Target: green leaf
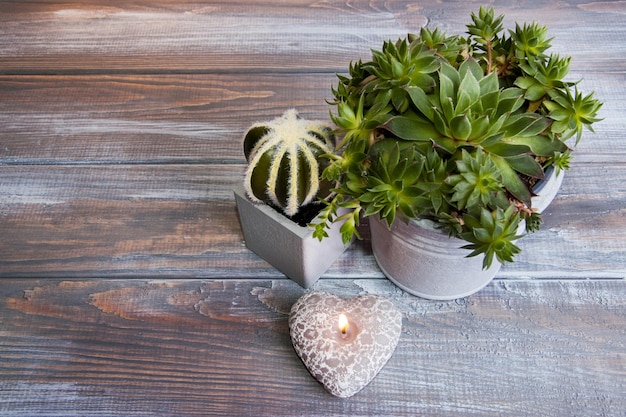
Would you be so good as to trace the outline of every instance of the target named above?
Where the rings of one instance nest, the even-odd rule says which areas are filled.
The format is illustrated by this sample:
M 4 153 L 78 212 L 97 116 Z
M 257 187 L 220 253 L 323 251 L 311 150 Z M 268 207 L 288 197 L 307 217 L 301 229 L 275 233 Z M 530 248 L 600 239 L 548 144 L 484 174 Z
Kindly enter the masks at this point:
M 392 179 L 400 179 L 401 184 L 403 179 L 404 179 L 404 175 L 408 167 L 409 163 L 408 158 L 404 158 L 400 161 L 399 161 L 390 174 Z
M 550 121 L 546 118 L 538 114 L 532 113 L 525 113 L 511 116 L 505 126 L 507 137 L 524 136 L 534 136 L 539 134 L 546 130 L 550 126 Z
M 533 78 L 529 76 L 522 76 L 524 77 L 519 77 L 515 80 L 514 84 L 519 87 L 525 90 L 536 84 L 536 80 Z
M 439 98 L 442 111 L 443 109 L 443 114 L 446 120 L 451 120 L 455 115 L 453 102 L 453 98 L 455 95 L 455 90 L 454 85 L 452 80 L 444 74 L 440 74 L 440 85 Z
M 520 221 L 520 217 L 513 206 L 509 206 L 506 210 L 499 208 L 493 211 L 482 209 L 480 213 L 480 220 L 468 215 L 464 216 L 467 227 L 464 227 L 465 232 L 461 233 L 461 237 L 471 243 L 463 247 L 472 251 L 468 257 L 484 254 L 483 268 L 488 268 L 492 264 L 494 255 L 500 263 L 510 262 L 513 261 L 513 257 L 522 250 L 512 242 L 520 237 L 516 232 Z
M 410 83 L 411 85 L 422 89 L 426 91 L 433 91 L 435 86 L 436 86 L 436 82 L 434 78 L 429 74 L 424 74 L 418 71 L 414 71 L 411 77 Z
M 504 136 L 504 133 L 499 132 L 494 134 L 489 133 L 490 132 L 492 132 L 491 127 L 494 125 L 492 124 L 491 123 L 490 127 L 488 134 L 490 135 L 489 136 L 480 141 L 482 147 L 486 149 L 490 149 L 495 146 L 501 142 Z
M 458 71 L 461 77 L 465 78 L 469 75 L 476 80 L 478 80 L 484 77 L 483 71 L 479 64 L 478 64 L 476 60 L 470 58 L 463 61 L 459 67 Z
M 504 157 L 513 157 L 522 154 L 527 154 L 531 152 L 530 148 L 524 144 L 520 144 L 501 141 L 493 144 L 483 144 L 483 146 L 486 150 L 492 154 L 498 155 Z
M 440 68 L 440 64 L 436 57 L 432 55 L 432 52 L 427 50 L 422 50 L 419 58 L 413 59 L 413 63 L 416 69 L 417 67 L 421 73 L 426 74 L 434 73 Z
M 469 109 L 474 103 L 479 102 L 477 97 L 473 97 L 466 91 L 459 89 L 458 93 L 457 102 L 455 106 L 455 111 L 456 115 L 466 113 Z
M 345 219 L 345 221 L 340 228 L 340 232 L 342 236 L 342 240 L 344 245 L 348 244 L 352 240 L 355 235 L 357 239 L 361 239 L 361 236 L 359 235 L 357 227 L 359 223 L 359 217 L 360 209 L 355 209 L 354 211 L 339 217 L 336 221 L 341 221 Z
M 495 91 L 482 94 L 479 101 L 475 103 L 472 108 L 478 111 L 486 113 L 491 114 L 498 108 L 498 104 L 500 95 L 499 91 Z
M 423 115 L 428 119 L 432 121 L 433 119 L 434 108 L 433 104 L 426 94 L 423 89 L 416 87 L 406 87 L 406 89 L 412 102 Z
M 487 94 L 491 94 L 495 93 L 499 91 L 499 84 L 496 72 L 493 72 L 488 75 L 481 78 L 477 77 L 479 79 L 480 91 L 481 97 Z
M 487 133 L 489 129 L 490 123 L 489 117 L 486 115 L 484 115 L 479 118 L 472 121 L 471 134 L 470 138 L 473 143 L 477 143 L 477 140 L 483 138 Z
M 457 150 L 457 148 L 460 144 L 453 139 L 446 137 L 441 136 L 437 139 L 432 141 L 433 147 L 445 150 L 447 153 L 452 154 Z
M 440 109 L 436 109 L 433 115 L 433 121 L 434 127 L 439 134 L 444 137 L 449 138 L 453 135 L 443 114 Z
M 446 62 L 442 62 L 439 72 L 440 75 L 444 75 L 446 78 L 452 82 L 452 85 L 459 85 L 460 83 L 460 79 L 459 72 L 453 66 Z
M 369 189 L 369 192 L 372 193 L 377 193 L 389 191 L 393 190 L 393 187 L 389 184 L 383 183 L 385 184 L 380 184 L 376 186 Z M 369 201 L 374 201 L 370 199 Z
M 514 170 L 523 174 L 529 176 L 536 178 L 544 178 L 544 172 L 541 166 L 532 156 L 528 155 L 518 155 L 520 156 L 506 158 L 507 162 Z
M 458 88 L 457 101 L 456 109 L 457 113 L 463 112 L 473 103 L 479 100 L 481 91 L 480 86 L 478 81 L 470 71 L 464 75 Z M 472 61 L 465 61 L 468 62 L 474 62 Z
M 523 105 L 524 101 L 524 93 L 521 89 L 515 88 L 507 88 L 500 93 L 500 97 L 498 107 L 496 114 L 501 115 L 513 112 L 519 109 Z
M 400 113 L 404 113 L 408 107 L 409 104 L 407 99 L 405 90 L 398 87 L 391 90 L 392 95 L 391 96 L 391 100 L 395 109 Z
M 491 239 L 491 235 L 487 229 L 481 228 L 474 228 L 473 231 L 474 237 L 480 242 L 487 242 Z
M 546 95 L 546 91 L 545 87 L 539 84 L 537 84 L 530 86 L 526 91 L 525 98 L 530 101 L 536 101 L 540 100 Z
M 392 74 L 393 78 L 397 79 L 403 76 L 404 74 L 404 67 L 395 57 L 391 56 L 390 59 Z
M 383 127 L 395 135 L 402 139 L 414 141 L 430 141 L 439 137 L 440 135 L 435 129 L 430 122 L 420 118 L 410 118 L 403 116 L 397 116 L 391 118 Z
M 450 122 L 450 127 L 452 131 L 453 137 L 465 141 L 469 138 L 472 131 L 472 125 L 468 117 L 465 114 L 454 117 Z
M 535 136 L 518 136 L 510 138 L 504 138 L 502 141 L 509 145 L 525 146 L 531 150 L 534 155 L 550 157 L 556 152 L 565 152 L 569 149 L 566 144 L 558 140 L 549 138 L 549 137 L 542 135 L 537 135 Z
M 506 159 L 496 155 L 492 155 L 492 159 L 496 164 L 500 170 L 502 181 L 506 189 L 519 200 L 530 206 L 531 202 L 531 195 L 529 190 L 522 180 L 521 180 L 516 172 L 508 163 Z

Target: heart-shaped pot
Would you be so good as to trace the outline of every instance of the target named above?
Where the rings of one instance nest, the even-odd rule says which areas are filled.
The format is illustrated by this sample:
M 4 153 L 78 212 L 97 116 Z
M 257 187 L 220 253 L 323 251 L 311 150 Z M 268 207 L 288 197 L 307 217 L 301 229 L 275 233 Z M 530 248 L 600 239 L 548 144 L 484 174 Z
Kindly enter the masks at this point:
M 333 395 L 344 398 L 354 395 L 367 385 L 378 373 L 393 354 L 401 333 L 402 317 L 391 301 L 383 297 L 375 295 L 363 295 L 350 299 L 343 299 L 325 292 L 311 292 L 304 295 L 292 306 L 289 319 L 290 336 L 295 350 L 311 374 Z M 339 324 L 341 314 L 346 316 L 348 324 L 344 326 Z

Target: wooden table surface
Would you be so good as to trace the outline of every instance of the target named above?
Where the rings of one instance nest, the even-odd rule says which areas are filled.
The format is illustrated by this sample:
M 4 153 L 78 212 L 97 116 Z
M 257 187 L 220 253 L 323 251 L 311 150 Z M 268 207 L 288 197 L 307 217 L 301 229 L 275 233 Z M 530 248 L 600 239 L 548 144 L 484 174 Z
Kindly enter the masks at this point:
M 555 416 L 626 416 L 626 1 L 492 1 L 507 23 L 536 21 L 549 26 L 555 52 L 572 55 L 571 79 L 583 78 L 582 91 L 593 91 L 605 103 L 596 135 L 585 134 L 556 200 L 545 213 L 543 230 L 520 241 L 523 251 L 515 264 L 505 266 L 489 286 L 473 296 L 450 302 L 427 301 L 404 293 L 383 277 L 371 254 L 368 236 L 353 245 L 328 271 L 314 288 L 343 296 L 372 293 L 388 296 L 403 313 L 403 330 L 395 354 L 373 382 L 351 399 L 331 397 L 307 372 L 291 346 L 286 318 L 293 301 L 306 292 L 245 248 L 231 189 L 242 180 L 244 162 L 240 137 L 251 123 L 272 118 L 295 106 L 305 118 L 328 118 L 327 100 L 338 73 L 345 72 L 350 60 L 369 59 L 369 50 L 429 24 L 460 34 L 479 1 L 239 1 L 107 1 L 41 2 L 0 1 L 0 416 Z

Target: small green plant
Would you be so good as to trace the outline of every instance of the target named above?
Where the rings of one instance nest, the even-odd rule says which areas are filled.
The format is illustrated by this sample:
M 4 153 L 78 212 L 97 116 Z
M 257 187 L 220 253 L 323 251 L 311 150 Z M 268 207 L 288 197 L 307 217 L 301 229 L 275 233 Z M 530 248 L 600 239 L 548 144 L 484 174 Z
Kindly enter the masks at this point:
M 319 157 L 334 151 L 334 138 L 331 128 L 325 123 L 301 119 L 295 109 L 291 109 L 272 121 L 255 124 L 249 128 L 244 137 L 244 153 L 248 163 L 244 181 L 244 186 L 249 197 L 253 202 L 270 204 L 289 217 L 295 216 L 303 207 L 329 196 L 332 186 L 331 182 L 319 178 L 328 161 Z
M 330 222 L 347 219 L 341 230 L 346 242 L 356 235 L 360 216 L 377 215 L 390 226 L 399 217 L 406 219 L 429 218 L 452 235 L 466 240 L 472 256 L 485 254 L 483 267 L 489 267 L 496 258 L 500 263 L 510 262 L 520 250 L 515 244 L 519 224 L 524 220 L 527 231 L 538 230 L 541 216 L 531 207 L 532 185 L 545 177 L 546 168 L 568 169 L 572 147 L 565 142 L 574 136 L 577 145 L 585 128 L 591 129 L 602 104 L 590 94 L 582 95 L 575 82 L 566 81 L 571 59 L 548 53 L 550 45 L 546 27 L 535 24 L 516 25 L 514 30 L 504 31 L 503 16 L 496 16 L 493 9 L 480 8 L 478 14 L 472 14 L 467 37 L 447 35 L 437 29 L 422 28 L 419 35 L 411 34 L 395 42 L 386 41 L 381 50 L 372 50 L 372 61 L 351 63 L 347 76 L 341 75 L 333 91 L 336 113 L 330 112 L 340 141 L 337 152 L 327 154 L 331 164 L 322 173 L 326 180 L 338 183 L 333 197 L 320 215 L 315 234 L 321 240 Z M 347 207 L 351 212 L 337 217 L 337 207 Z

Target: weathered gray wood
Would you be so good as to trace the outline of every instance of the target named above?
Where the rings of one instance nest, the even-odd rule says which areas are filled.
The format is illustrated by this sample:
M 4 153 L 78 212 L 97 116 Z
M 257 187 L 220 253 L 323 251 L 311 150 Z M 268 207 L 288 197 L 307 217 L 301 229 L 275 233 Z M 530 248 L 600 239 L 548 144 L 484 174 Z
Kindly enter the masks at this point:
M 146 276 L 248 278 L 283 276 L 245 247 L 234 203 L 232 188 L 243 179 L 243 165 L 167 165 L 44 166 L 0 166 L 0 225 L 3 237 L 0 241 L 0 276 Z M 351 275 L 378 273 L 372 258 L 361 260 L 358 256 L 347 263 L 340 260 L 328 274 L 344 273 Z M 364 252 L 364 241 L 354 245 L 355 255 Z
M 3 237 L 0 241 L 0 276 L 102 276 L 239 277 L 251 278 L 283 276 L 245 248 L 231 190 L 243 177 L 243 165 L 168 165 L 142 165 L 0 166 L 0 218 Z M 504 268 L 497 277 L 554 278 L 626 278 L 626 264 L 622 255 L 626 250 L 626 190 L 621 185 L 626 182 L 626 165 L 600 167 L 595 164 L 582 164 L 567 174 L 558 198 L 545 213 L 543 230 L 518 241 L 523 250 L 515 263 Z M 363 240 L 356 243 L 327 271 L 327 276 L 382 277 L 370 253 L 367 228 Z M 605 174 L 597 175 L 600 168 Z
M 398 24 L 401 19 L 410 19 L 418 28 L 427 22 L 417 9 L 406 10 L 404 3 L 392 4 L 389 10 L 386 5 L 312 2 L 305 1 L 291 2 L 178 2 L 164 1 L 147 4 L 131 4 L 122 1 L 106 2 L 96 1 L 67 4 L 42 3 L 30 4 L 4 3 L 5 17 L 14 27 L 3 40 L 6 52 L 0 54 L 0 67 L 4 73 L 29 73 L 33 71 L 69 72 L 106 70 L 126 72 L 129 68 L 146 72 L 168 70 L 183 72 L 232 69 L 236 71 L 269 68 L 276 70 L 335 68 L 338 61 L 347 64 L 353 52 L 363 51 L 386 38 L 403 36 L 406 30 Z
M 371 256 L 367 227 L 363 228 L 364 241 L 355 243 L 314 287 L 346 297 L 366 292 L 388 296 L 404 314 L 404 329 L 396 353 L 376 379 L 357 396 L 346 401 L 329 396 L 307 372 L 290 345 L 286 312 L 304 290 L 244 248 L 231 191 L 244 169 L 240 138 L 250 123 L 275 117 L 294 106 L 308 118 L 326 118 L 335 72 L 346 72 L 349 61 L 370 58 L 369 50 L 427 24 L 460 34 L 478 2 L 334 1 L 101 1 L 0 1 L 0 416 L 197 416 L 530 416 L 626 416 L 626 187 L 626 60 L 624 56 L 626 2 L 502 1 L 495 4 L 497 13 L 506 13 L 506 24 L 535 21 L 549 25 L 555 52 L 572 55 L 571 78 L 606 102 L 595 134 L 583 138 L 557 199 L 544 215 L 544 231 L 519 241 L 523 251 L 515 264 L 504 267 L 492 284 L 474 296 L 452 302 L 433 302 L 406 295 L 384 279 Z
M 310 376 L 294 352 L 288 334 L 287 316 L 290 306 L 305 291 L 290 281 L 156 281 L 132 280 L 61 281 L 5 280 L 0 287 L 0 415 L 37 415 L 45 403 L 45 416 L 137 415 L 236 416 L 336 416 L 340 415 L 431 416 L 623 416 L 626 405 L 626 288 L 620 281 L 529 282 L 525 281 L 504 281 L 492 284 L 478 294 L 455 302 L 435 302 L 408 297 L 385 280 L 340 281 L 321 279 L 315 287 L 345 297 L 365 291 L 389 297 L 403 315 L 403 330 L 396 352 L 378 376 L 363 391 L 347 401 L 332 397 Z
M 469 14 L 480 6 L 472 2 L 423 2 L 419 4 L 401 1 L 382 2 L 308 1 L 285 1 L 173 2 L 165 0 L 146 4 L 141 3 L 90 1 L 75 3 L 40 2 L 0 2 L 3 26 L 9 28 L 0 41 L 0 73 L 24 73 L 161 71 L 165 69 L 181 72 L 233 69 L 238 71 L 264 68 L 274 70 L 336 70 L 347 66 L 353 57 L 366 53 L 386 39 L 394 39 L 409 32 L 416 32 L 425 24 L 440 26 L 451 33 L 463 33 Z M 618 51 L 622 49 L 626 28 L 623 24 L 624 3 L 620 1 L 594 2 L 580 5 L 576 2 L 546 2 L 542 0 L 531 0 L 521 7 L 513 2 L 498 4 L 498 12 L 507 14 L 507 23 L 536 20 L 551 26 L 551 34 L 559 35 L 554 46 L 588 62 L 589 69 L 602 70 L 608 64 L 618 68 L 626 66 L 624 58 Z M 600 47 L 579 41 L 587 32 Z M 605 51 L 614 51 L 609 59 Z
M 256 122 L 275 118 L 289 108 L 296 107 L 303 117 L 328 120 L 331 107 L 325 103 L 332 98 L 331 87 L 336 85 L 337 79 L 334 73 L 244 74 L 170 75 L 4 76 L 0 77 L 0 164 L 173 163 L 204 163 L 243 162 L 241 138 L 248 127 Z M 596 134 L 586 134 L 576 150 L 576 162 L 623 163 L 626 159 L 626 141 L 621 140 L 626 126 L 626 81 L 624 73 L 617 73 L 607 68 L 600 74 L 587 74 L 581 86 L 586 92 L 594 91 L 605 103 L 602 113 L 603 121 L 595 126 Z M 578 69 L 586 68 L 579 62 Z
M 324 101 L 331 98 L 331 87 L 336 81 L 336 75 L 329 74 L 270 74 L 86 76 L 0 76 L 0 163 L 22 164 L 63 163 L 204 163 L 243 162 L 242 138 L 245 131 L 252 123 L 275 118 L 289 108 L 296 107 L 303 117 L 328 119 L 329 106 Z

